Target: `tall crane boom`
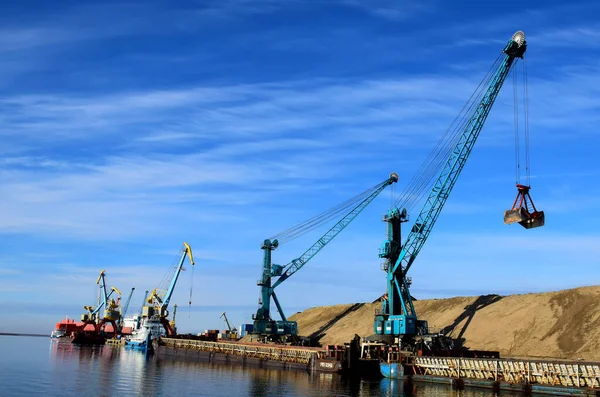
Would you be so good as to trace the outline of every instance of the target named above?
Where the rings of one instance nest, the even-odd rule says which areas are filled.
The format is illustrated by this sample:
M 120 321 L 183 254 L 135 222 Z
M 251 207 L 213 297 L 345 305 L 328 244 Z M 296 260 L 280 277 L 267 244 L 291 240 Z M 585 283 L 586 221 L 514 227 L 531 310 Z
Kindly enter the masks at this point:
M 291 276 L 297 272 L 356 218 L 377 196 L 382 191 L 388 186 L 398 181 L 399 177 L 396 173 L 391 173 L 387 179 L 375 186 L 370 194 L 364 198 L 344 216 L 299 257 L 284 266 L 276 265 L 271 263 L 272 251 L 279 246 L 278 240 L 265 240 L 261 247 L 264 251 L 262 278 L 256 283 L 261 287 L 260 306 L 253 318 L 254 322 L 253 333 L 272 335 L 297 335 L 297 324 L 287 319 L 275 293 L 274 289 Z M 272 321 L 270 307 L 271 298 L 274 302 L 282 321 Z M 272 277 L 279 277 L 276 281 L 272 283 Z
M 236 329 L 231 327 L 231 326 L 226 315 L 226 312 L 223 312 L 220 317 L 224 318 L 229 331 L 234 332 L 236 331 Z
M 168 314 L 167 309 L 176 284 L 183 267 L 186 256 L 189 256 L 189 261 L 192 266 L 195 264 L 193 258 L 191 248 L 188 243 L 184 242 L 183 245 L 184 245 L 180 259 L 167 290 L 163 295 L 156 289 L 154 289 L 148 298 L 148 303 L 154 303 L 159 309 L 160 316 L 165 318 Z
M 97 278 L 96 285 L 100 285 L 100 296 L 101 298 L 98 303 L 97 307 L 89 306 L 84 306 L 84 309 L 88 311 L 90 318 L 96 318 L 96 314 L 104 307 L 108 304 L 108 300 L 112 294 L 113 290 L 109 293 L 107 293 L 105 278 L 105 270 L 102 270 Z
M 184 242 L 182 252 L 168 287 L 166 290 L 153 289 L 146 301 L 153 306 L 146 309 L 147 317 L 152 317 L 160 322 L 164 328 L 168 336 L 175 335 L 175 331 L 171 326 L 167 318 L 169 313 L 167 309 L 175 287 L 180 274 L 183 269 L 183 265 L 186 257 L 189 256 L 190 265 L 194 266 L 194 262 L 191 248 L 188 243 Z
M 516 58 L 523 58 L 526 48 L 525 34 L 519 30 L 512 37 L 503 50 L 504 55 L 480 101 L 465 124 L 455 146 L 448 157 L 427 198 L 404 244 L 401 246 L 400 233 L 400 225 L 407 220 L 406 212 L 394 208 L 383 218 L 388 224 L 388 239 L 384 244 L 379 256 L 386 259 L 385 268 L 387 272 L 387 299 L 383 300 L 382 310 L 375 315 L 374 328 L 375 333 L 380 335 L 409 336 L 428 332 L 427 321 L 418 321 L 409 290 L 410 282 L 406 275 L 426 241 L 464 166 L 497 96 Z
M 125 304 L 123 307 L 122 314 L 118 324 L 119 327 L 122 327 L 123 320 L 125 317 L 128 311 L 129 306 L 132 298 L 133 293 L 135 289 L 135 287 L 132 287 Z
M 112 332 L 115 337 L 120 331 L 120 326 L 116 326 L 121 319 L 120 305 L 121 291 L 115 287 L 111 287 L 110 292 L 107 292 L 105 277 L 105 270 L 102 270 L 95 283 L 100 286 L 100 291 L 101 299 L 99 302 L 97 307 L 89 306 L 84 306 L 84 309 L 88 311 L 88 313 L 84 313 L 81 318 L 83 323 L 80 327 L 80 331 L 83 331 L 89 325 L 94 325 L 95 333 L 99 333 L 107 322 L 112 325 Z M 112 296 L 113 292 L 117 292 L 118 296 L 117 300 L 109 298 Z M 101 318 L 97 315 L 104 306 L 104 314 Z

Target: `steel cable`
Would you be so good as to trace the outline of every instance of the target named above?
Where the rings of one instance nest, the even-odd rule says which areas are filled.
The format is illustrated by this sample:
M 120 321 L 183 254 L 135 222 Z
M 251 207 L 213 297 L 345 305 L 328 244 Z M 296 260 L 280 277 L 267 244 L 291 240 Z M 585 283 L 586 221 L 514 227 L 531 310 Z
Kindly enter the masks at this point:
M 285 230 L 271 237 L 270 240 L 274 240 L 277 239 L 280 245 L 289 242 L 315 229 L 334 218 L 337 218 L 341 213 L 345 214 L 349 212 L 349 209 L 353 208 L 379 188 L 388 181 L 384 181 L 341 203 L 288 229 Z
M 447 161 L 458 140 L 461 136 L 462 131 L 470 119 L 471 115 L 481 100 L 486 91 L 483 87 L 486 87 L 490 82 L 502 59 L 503 53 L 501 53 L 491 66 L 486 74 L 463 106 L 461 110 L 444 133 L 421 166 L 409 181 L 405 188 L 396 201 L 395 207 L 403 207 L 410 211 L 415 205 L 422 201 L 428 188 L 430 189 L 435 181 L 435 176 L 440 172 Z

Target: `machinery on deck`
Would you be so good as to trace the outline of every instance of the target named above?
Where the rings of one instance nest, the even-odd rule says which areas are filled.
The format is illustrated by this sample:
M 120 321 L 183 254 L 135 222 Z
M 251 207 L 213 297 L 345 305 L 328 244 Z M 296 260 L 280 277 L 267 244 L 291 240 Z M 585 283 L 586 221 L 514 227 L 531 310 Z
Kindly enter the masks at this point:
M 167 336 L 175 335 L 175 331 L 167 319 L 169 313 L 167 309 L 175 287 L 180 274 L 183 269 L 183 266 L 186 256 L 189 256 L 190 265 L 194 266 L 194 262 L 191 248 L 188 243 L 184 242 L 181 255 L 170 282 L 167 289 L 154 289 L 150 294 L 146 301 L 150 306 L 143 306 L 143 310 L 142 317 L 149 321 L 158 322 L 163 326 Z
M 430 332 L 427 322 L 418 318 L 410 292 L 411 280 L 407 274 L 425 243 L 465 164 L 496 98 L 515 61 L 523 57 L 526 49 L 525 34 L 519 30 L 511 38 L 467 105 L 463 109 L 462 118 L 458 117 L 437 146 L 423 166 L 422 171 L 409 182 L 406 192 L 390 210 L 382 219 L 387 223 L 387 239 L 382 245 L 379 255 L 384 261 L 381 268 L 387 273 L 387 291 L 382 300 L 382 308 L 376 312 L 374 320 L 374 338 L 392 344 L 398 343 L 401 347 L 417 350 L 436 347 L 440 349 L 451 348 L 451 341 Z M 401 224 L 408 221 L 407 209 L 400 207 L 425 191 L 429 185 L 430 191 L 403 245 L 401 241 Z M 432 178 L 438 172 L 437 179 Z
M 172 329 L 174 334 L 177 334 L 176 321 L 177 305 L 176 303 L 173 307 L 173 315 L 172 319 L 169 323 Z
M 121 315 L 118 322 L 119 329 L 120 331 L 123 327 L 123 322 L 126 317 L 126 316 L 131 300 L 135 287 L 132 287 L 130 293 L 124 306 L 123 307 Z
M 287 230 L 270 239 L 265 239 L 261 247 L 264 253 L 262 277 L 257 283 L 260 287 L 259 307 L 256 314 L 252 317 L 254 321 L 252 334 L 263 336 L 270 340 L 294 339 L 297 335 L 297 323 L 293 321 L 288 321 L 275 293 L 274 289 L 298 271 L 345 228 L 370 203 L 388 186 L 398 181 L 398 175 L 393 172 L 387 179 L 368 190 L 341 204 L 294 227 Z M 320 224 L 344 213 L 342 218 L 301 255 L 284 266 L 271 263 L 272 252 L 282 243 L 288 241 L 313 229 Z M 273 299 L 281 319 L 277 321 L 271 317 L 271 299 Z M 278 278 L 273 281 L 274 276 Z
M 234 328 L 232 328 L 229 322 L 225 312 L 223 312 L 220 317 L 223 318 L 224 318 L 225 321 L 229 331 L 233 333 L 237 332 L 237 330 L 234 326 Z
M 102 270 L 95 284 L 100 286 L 100 300 L 97 306 L 84 306 L 84 310 L 88 311 L 81 316 L 82 324 L 73 336 L 72 343 L 90 344 L 103 343 L 103 333 L 106 333 L 104 327 L 106 323 L 112 324 L 112 337 L 118 336 L 119 330 L 117 323 L 121 320 L 120 303 L 121 292 L 116 287 L 112 287 L 109 293 L 107 292 L 105 278 L 105 271 Z M 103 307 L 104 309 L 104 314 L 102 318 L 98 318 L 98 314 Z M 110 298 L 115 291 L 118 295 L 117 300 Z
M 144 307 L 145 307 L 149 292 L 150 291 L 146 290 L 143 298 L 142 303 L 138 310 L 135 314 L 128 316 L 123 315 L 123 326 L 121 330 L 122 333 L 130 334 L 134 331 L 140 329 L 141 324 L 142 320 L 147 320 L 142 315 L 144 311 Z

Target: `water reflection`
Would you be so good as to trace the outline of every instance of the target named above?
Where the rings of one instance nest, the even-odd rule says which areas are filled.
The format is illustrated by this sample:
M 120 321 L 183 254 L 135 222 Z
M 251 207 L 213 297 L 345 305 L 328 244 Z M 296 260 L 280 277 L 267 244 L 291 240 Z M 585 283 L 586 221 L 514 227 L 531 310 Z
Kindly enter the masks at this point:
M 147 396 L 175 396 L 200 395 L 218 397 L 254 396 L 259 397 L 284 396 L 328 396 L 373 397 L 411 396 L 426 397 L 491 397 L 495 394 L 488 390 L 468 389 L 464 391 L 453 391 L 449 385 L 405 384 L 396 380 L 363 380 L 359 378 L 328 373 L 287 370 L 274 367 L 261 367 L 239 363 L 219 363 L 158 355 L 146 357 L 143 352 L 111 346 L 79 346 L 67 343 L 53 341 L 50 345 L 50 379 L 40 379 L 51 392 L 45 394 L 55 394 L 57 388 L 65 391 L 64 395 Z M 500 393 L 501 397 L 518 396 L 518 394 Z
M 82 393 L 93 391 L 105 395 L 137 395 L 152 396 L 161 394 L 160 386 L 161 370 L 161 365 L 148 365 L 148 360 L 143 352 L 132 350 L 126 350 L 120 347 L 112 346 L 81 346 L 73 344 L 68 341 L 52 341 L 50 345 L 50 359 L 53 363 L 52 368 L 59 376 L 63 375 L 67 367 L 71 384 L 70 390 Z

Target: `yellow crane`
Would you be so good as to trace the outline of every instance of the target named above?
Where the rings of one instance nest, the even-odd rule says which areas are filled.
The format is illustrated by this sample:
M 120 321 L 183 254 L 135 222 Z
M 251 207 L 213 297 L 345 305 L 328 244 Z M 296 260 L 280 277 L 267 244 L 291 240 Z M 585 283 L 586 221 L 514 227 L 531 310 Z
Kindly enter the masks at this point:
M 177 304 L 174 304 L 173 317 L 171 321 L 170 320 L 170 325 L 172 329 L 176 334 L 177 332 L 176 324 L 175 320 L 176 318 Z
M 188 243 L 184 242 L 182 251 L 173 275 L 167 289 L 155 288 L 150 294 L 146 301 L 151 305 L 145 308 L 147 317 L 151 317 L 156 316 L 164 328 L 168 336 L 175 335 L 175 331 L 171 328 L 170 322 L 166 319 L 169 314 L 167 309 L 180 273 L 183 269 L 183 265 L 186 257 L 188 257 L 193 270 L 194 262 L 191 248 Z
M 224 318 L 231 336 L 228 337 L 235 339 L 237 338 L 237 329 L 234 327 L 232 328 L 229 322 L 225 312 L 223 312 L 220 317 Z

